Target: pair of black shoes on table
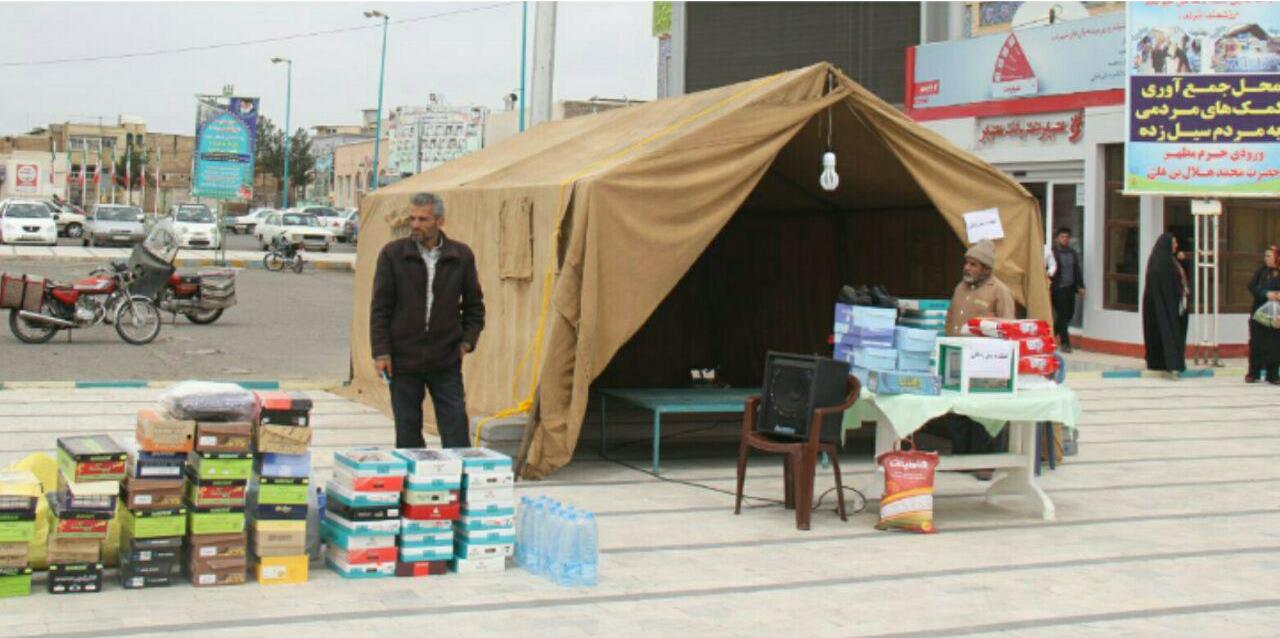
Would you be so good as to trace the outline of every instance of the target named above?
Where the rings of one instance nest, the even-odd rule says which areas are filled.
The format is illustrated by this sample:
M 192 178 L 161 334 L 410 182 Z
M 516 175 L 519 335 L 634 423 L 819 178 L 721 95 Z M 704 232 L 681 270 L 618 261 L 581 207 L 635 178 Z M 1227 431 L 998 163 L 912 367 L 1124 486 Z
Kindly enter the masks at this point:
M 885 291 L 883 287 L 878 285 L 870 287 L 864 285 L 856 288 L 852 286 L 844 285 L 837 300 L 841 303 L 859 306 L 868 306 L 886 308 L 898 308 L 898 299 Z

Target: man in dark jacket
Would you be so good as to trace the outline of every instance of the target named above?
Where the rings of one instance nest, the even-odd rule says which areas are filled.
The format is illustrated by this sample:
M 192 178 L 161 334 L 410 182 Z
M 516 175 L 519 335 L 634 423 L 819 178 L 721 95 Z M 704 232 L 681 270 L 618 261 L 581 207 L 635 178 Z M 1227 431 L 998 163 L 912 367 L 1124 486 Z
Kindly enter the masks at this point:
M 1070 246 L 1071 230 L 1063 226 L 1056 233 L 1053 248 L 1053 254 L 1057 267 L 1051 278 L 1051 298 L 1054 314 L 1054 331 L 1061 351 L 1068 353 L 1072 351 L 1069 334 L 1069 325 L 1075 313 L 1077 296 L 1083 299 L 1085 293 L 1080 254 Z
M 387 243 L 378 257 L 370 313 L 370 338 L 376 371 L 389 381 L 398 448 L 425 448 L 423 433 L 423 404 L 427 390 L 431 394 L 439 434 L 444 447 L 468 447 L 469 429 L 461 367 L 462 358 L 474 350 L 484 325 L 484 305 L 473 253 L 467 245 L 447 238 L 442 231 L 445 211 L 442 200 L 431 193 L 414 194 L 409 211 L 410 236 Z

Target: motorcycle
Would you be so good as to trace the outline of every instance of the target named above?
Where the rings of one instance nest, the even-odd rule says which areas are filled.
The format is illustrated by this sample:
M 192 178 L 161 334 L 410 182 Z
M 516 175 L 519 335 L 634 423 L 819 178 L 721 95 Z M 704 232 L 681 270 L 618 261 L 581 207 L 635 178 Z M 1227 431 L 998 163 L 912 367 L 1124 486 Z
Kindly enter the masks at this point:
M 71 283 L 52 283 L 39 279 L 18 278 L 4 275 L 0 285 L 4 290 L 0 297 L 10 298 L 9 290 L 21 289 L 22 303 L 4 303 L 10 308 L 9 325 L 14 336 L 24 343 L 37 344 L 49 342 L 59 331 L 90 327 L 105 322 L 111 312 L 117 333 L 126 343 L 142 345 L 152 342 L 159 334 L 161 321 L 160 311 L 148 297 L 132 294 L 133 273 L 122 262 L 112 265 L 109 274 L 99 274 Z
M 204 325 L 213 323 L 221 317 L 225 309 L 235 305 L 235 275 L 232 269 L 202 269 L 196 273 L 179 273 L 173 265 L 178 249 L 176 234 L 171 222 L 164 220 L 156 225 L 142 243 L 135 245 L 126 265 L 138 276 L 133 286 L 134 293 L 151 298 L 160 310 L 171 314 L 176 319 L 177 314 L 183 314 L 193 323 Z M 94 273 L 106 272 L 106 268 L 99 268 Z

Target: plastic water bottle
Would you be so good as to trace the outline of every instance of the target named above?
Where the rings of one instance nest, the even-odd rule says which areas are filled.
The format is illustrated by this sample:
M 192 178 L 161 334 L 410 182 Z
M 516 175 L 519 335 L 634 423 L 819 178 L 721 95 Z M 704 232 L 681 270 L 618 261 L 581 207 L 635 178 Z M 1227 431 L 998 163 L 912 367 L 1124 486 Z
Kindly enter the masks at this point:
M 563 508 L 559 502 L 551 501 L 544 510 L 539 519 L 534 543 L 536 559 L 534 573 L 545 576 L 549 573 L 550 564 L 554 559 L 554 541 L 557 529 L 557 525 Z
M 586 512 L 577 520 L 578 538 L 577 544 L 578 554 L 577 564 L 578 570 L 576 582 L 579 586 L 595 586 L 598 582 L 598 529 L 594 513 Z
M 554 580 L 558 585 L 568 587 L 576 585 L 580 571 L 578 565 L 580 528 L 579 521 L 584 517 L 584 513 L 574 510 L 566 513 L 561 521 L 559 534 L 556 545 L 557 549 L 556 553 L 557 557 L 553 574 Z
M 516 517 L 515 528 L 516 532 L 515 553 L 515 561 L 517 565 L 522 567 L 526 565 L 526 558 L 528 546 L 526 530 L 530 517 L 532 498 L 527 496 L 522 496 L 519 502 L 519 506 L 516 512 Z

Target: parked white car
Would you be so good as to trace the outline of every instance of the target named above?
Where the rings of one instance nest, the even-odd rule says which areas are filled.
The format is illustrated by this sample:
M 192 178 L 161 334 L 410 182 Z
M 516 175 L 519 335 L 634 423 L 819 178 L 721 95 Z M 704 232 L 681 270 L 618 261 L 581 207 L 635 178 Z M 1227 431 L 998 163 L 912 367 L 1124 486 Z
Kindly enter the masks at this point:
M 276 209 L 261 207 L 254 209 L 246 214 L 236 218 L 229 225 L 233 233 L 254 234 L 255 228 L 267 214 L 274 212 Z
M 222 239 L 222 233 L 218 227 L 215 215 L 209 208 L 201 204 L 182 204 L 171 207 L 170 216 L 175 228 L 179 241 L 180 248 L 208 248 L 217 249 L 221 247 Z
M 323 227 L 316 216 L 297 212 L 276 212 L 269 213 L 259 222 L 255 231 L 255 235 L 262 250 L 268 250 L 277 237 L 285 237 L 286 241 L 302 244 L 305 249 L 328 252 L 334 240 L 335 234 Z
M 342 235 L 345 220 L 342 214 L 339 210 L 327 206 L 307 205 L 289 209 L 289 212 L 296 212 L 315 215 L 321 226 L 333 233 L 336 237 Z
M 74 239 L 79 239 L 83 235 L 87 217 L 78 212 L 71 206 L 65 203 L 61 204 L 46 200 L 45 204 L 50 208 L 57 226 L 59 235 Z
M 57 244 L 57 225 L 49 208 L 43 201 L 26 199 L 8 199 L 0 203 L 0 244 L 36 244 L 52 246 Z
M 94 208 L 88 221 L 83 239 L 83 246 L 124 245 L 131 246 L 142 241 L 147 236 L 144 223 L 145 215 L 140 207 L 121 204 L 98 204 Z

